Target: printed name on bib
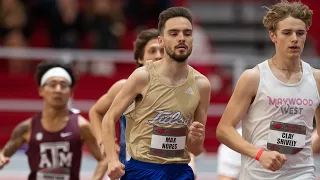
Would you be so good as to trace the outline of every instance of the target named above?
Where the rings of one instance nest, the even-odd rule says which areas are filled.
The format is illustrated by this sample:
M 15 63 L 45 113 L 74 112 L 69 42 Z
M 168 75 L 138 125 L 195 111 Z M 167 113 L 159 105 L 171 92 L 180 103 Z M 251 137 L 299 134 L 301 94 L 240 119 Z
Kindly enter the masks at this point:
M 272 121 L 270 125 L 270 127 L 268 137 L 267 148 L 270 150 L 278 151 L 278 152 L 286 154 L 294 154 L 298 152 L 304 148 L 306 139 L 306 127 L 301 125 L 291 124 L 287 123 L 283 123 Z
M 169 158 L 167 157 L 183 157 L 185 148 L 186 138 L 187 129 L 185 127 L 183 128 L 166 128 L 154 126 L 153 129 L 151 143 L 150 154 L 157 156 Z
M 293 146 L 293 148 L 296 144 L 298 142 L 293 140 L 294 134 L 292 133 L 282 133 L 282 138 L 278 138 L 277 140 L 277 144 L 289 146 Z
M 177 149 L 176 138 L 172 137 L 166 137 L 166 142 L 162 144 L 162 149 L 166 149 L 168 150 L 173 149 Z

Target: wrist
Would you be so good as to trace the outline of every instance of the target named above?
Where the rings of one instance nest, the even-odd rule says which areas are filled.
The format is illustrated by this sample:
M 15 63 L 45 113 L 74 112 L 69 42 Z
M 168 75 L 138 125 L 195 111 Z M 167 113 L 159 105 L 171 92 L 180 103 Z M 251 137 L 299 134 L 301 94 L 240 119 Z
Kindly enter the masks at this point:
M 259 161 L 261 156 L 264 151 L 264 149 L 260 149 L 257 153 L 255 157 L 256 160 Z
M 112 154 L 113 155 L 109 154 L 111 155 L 107 156 L 107 160 L 108 164 L 110 162 L 112 162 L 120 159 L 117 158 L 120 158 L 116 155 Z

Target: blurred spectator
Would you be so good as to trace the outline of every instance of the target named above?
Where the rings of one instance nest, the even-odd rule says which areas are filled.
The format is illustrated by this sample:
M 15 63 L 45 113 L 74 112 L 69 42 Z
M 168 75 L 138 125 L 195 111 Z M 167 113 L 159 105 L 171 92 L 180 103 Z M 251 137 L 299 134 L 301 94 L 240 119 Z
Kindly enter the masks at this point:
M 121 49 L 130 49 L 130 51 L 133 47 L 133 43 L 132 43 L 135 39 L 137 35 L 137 33 L 144 29 L 151 28 L 157 28 L 158 19 L 160 12 L 176 4 L 173 0 L 123 0 L 124 2 L 124 11 L 126 19 L 127 30 L 126 33 L 121 41 L 121 46 L 120 44 Z
M 92 3 L 91 13 L 89 10 L 89 20 L 90 34 L 92 38 L 93 42 L 93 48 L 98 49 L 119 49 L 119 42 L 120 38 L 124 35 L 125 31 L 125 19 L 124 15 L 122 11 L 122 2 L 119 0 L 93 0 Z
M 0 5 L 1 7 L 0 15 L 1 29 L 4 31 L 9 31 L 13 29 L 18 29 L 22 31 L 27 24 L 27 16 L 25 8 L 23 3 L 18 0 L 2 0 Z
M 86 32 L 83 13 L 80 11 L 79 7 L 78 0 L 39 0 L 39 8 L 43 8 L 43 11 L 48 15 L 50 22 L 50 29 L 51 38 L 53 45 L 53 47 L 58 48 L 79 48 L 81 43 L 82 38 Z
M 143 26 L 147 26 L 147 28 L 151 28 L 157 27 L 158 17 L 161 12 L 162 11 L 172 6 L 172 0 L 126 0 L 125 11 L 126 16 L 131 26 L 136 27 Z
M 27 44 L 26 40 L 23 34 L 20 30 L 16 29 L 17 30 L 11 30 L 4 38 L 4 46 L 11 47 L 15 47 L 19 48 L 21 47 L 25 47 Z M 8 60 L 8 72 L 16 74 L 21 73 L 25 73 L 29 71 L 28 64 L 28 62 L 22 59 L 13 59 L 13 58 Z
M 21 1 L 17 0 L 1 0 L 0 9 L 0 20 L 1 40 L 4 46 L 15 47 L 22 47 L 27 46 L 27 38 L 30 33 L 28 23 L 27 9 Z M 25 61 L 17 59 L 10 59 L 8 62 L 8 71 L 12 73 L 22 73 L 28 71 L 27 64 Z
M 125 23 L 125 18 L 123 12 L 122 0 L 92 0 L 85 9 L 85 21 L 87 25 L 88 29 L 88 36 L 87 36 L 89 47 L 95 49 L 119 49 L 120 45 L 120 40 L 124 34 L 126 30 Z M 81 73 L 85 73 L 89 72 L 94 75 L 101 76 L 108 76 L 113 75 L 115 68 L 114 62 L 110 62 L 105 59 L 101 60 L 92 58 L 90 62 L 77 62 L 76 65 L 78 69 L 80 69 Z

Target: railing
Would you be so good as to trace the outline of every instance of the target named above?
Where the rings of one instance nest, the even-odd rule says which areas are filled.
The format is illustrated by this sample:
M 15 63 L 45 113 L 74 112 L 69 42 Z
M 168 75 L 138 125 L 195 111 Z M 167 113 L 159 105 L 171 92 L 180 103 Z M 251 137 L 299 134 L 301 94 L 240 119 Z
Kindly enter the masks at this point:
M 85 50 L 63 49 L 56 49 L 34 48 L 0 48 L 0 58 L 14 58 L 30 60 L 57 60 L 57 59 L 65 61 L 94 61 L 117 62 L 127 62 L 131 63 L 135 61 L 133 61 L 133 51 L 115 50 Z M 255 56 L 247 54 L 225 54 L 217 53 L 215 54 L 193 54 L 189 60 L 191 65 L 213 65 L 228 66 L 232 68 L 233 80 L 233 85 L 235 84 L 238 78 L 245 69 L 253 67 L 257 64 L 270 57 Z M 303 59 L 311 65 L 316 68 L 320 68 L 320 57 L 308 57 Z

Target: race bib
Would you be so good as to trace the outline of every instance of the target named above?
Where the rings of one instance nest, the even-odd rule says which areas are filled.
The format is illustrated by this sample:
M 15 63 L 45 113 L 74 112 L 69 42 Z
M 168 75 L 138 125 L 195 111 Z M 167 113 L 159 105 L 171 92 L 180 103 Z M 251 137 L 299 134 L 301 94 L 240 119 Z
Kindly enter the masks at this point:
M 301 125 L 292 124 L 273 121 L 272 121 L 270 125 L 269 133 L 268 136 L 267 149 L 268 149 L 272 151 L 277 151 L 284 154 L 295 154 L 302 150 L 304 148 L 306 139 L 306 127 Z
M 184 155 L 185 146 L 186 140 L 187 128 L 166 128 L 154 126 L 153 129 L 151 143 L 150 154 L 156 156 L 167 158 L 183 157 Z
M 70 180 L 70 177 L 69 172 L 70 172 L 68 168 L 54 168 L 52 169 L 44 169 L 37 172 L 37 180 Z

